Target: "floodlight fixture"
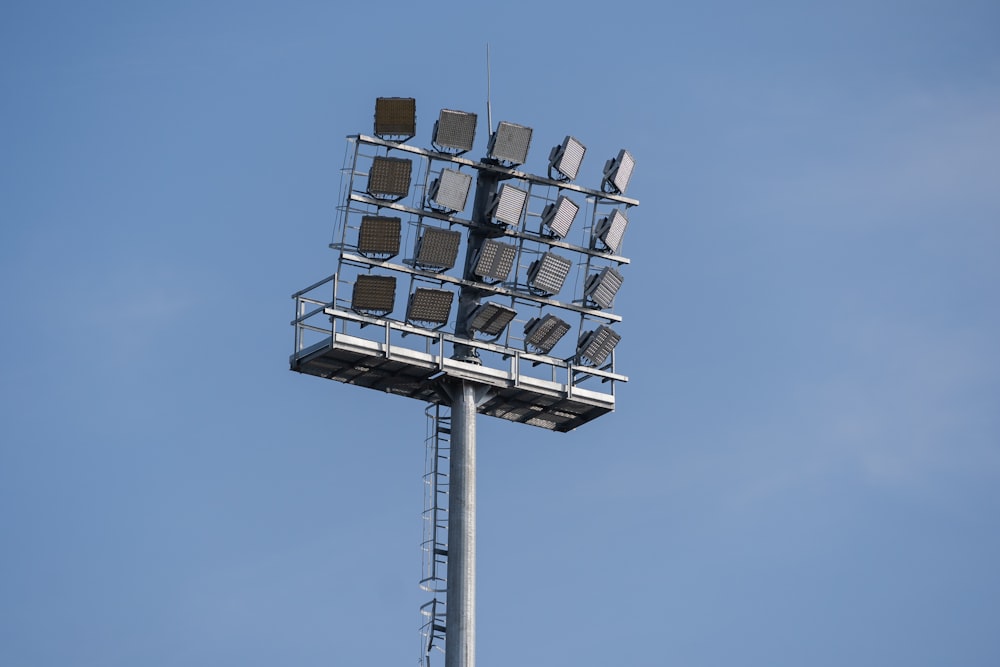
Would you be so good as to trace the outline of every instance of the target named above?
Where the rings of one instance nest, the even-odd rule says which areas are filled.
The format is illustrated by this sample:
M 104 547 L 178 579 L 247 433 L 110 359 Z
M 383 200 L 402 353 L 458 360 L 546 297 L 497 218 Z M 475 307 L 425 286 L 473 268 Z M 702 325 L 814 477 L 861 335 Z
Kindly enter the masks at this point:
M 407 309 L 406 320 L 432 324 L 442 325 L 448 322 L 451 306 L 454 296 L 454 292 L 448 290 L 425 288 L 417 288 L 410 296 Z
M 397 217 L 391 217 L 364 215 L 361 221 L 358 242 L 358 250 L 363 256 L 381 259 L 388 259 L 398 254 L 400 249 L 401 227 L 401 219 Z
M 352 310 L 363 313 L 377 315 L 386 315 L 394 309 L 396 278 L 392 276 L 383 276 L 368 274 L 361 274 L 356 279 L 353 290 L 351 305 Z
M 550 179 L 570 181 L 577 177 L 579 169 L 586 151 L 586 147 L 572 136 L 566 136 L 562 144 L 554 147 L 550 153 L 549 172 Z M 553 176 L 553 171 L 558 172 L 559 176 Z
M 514 226 L 519 225 L 527 200 L 528 192 L 506 183 L 500 187 L 499 193 L 494 198 L 492 205 L 491 218 L 499 223 Z
M 469 330 L 473 332 L 479 332 L 485 335 L 494 337 L 499 336 L 516 315 L 516 309 L 494 303 L 487 302 L 480 305 L 472 312 L 468 325 Z
M 404 197 L 409 193 L 412 163 L 410 159 L 375 156 L 372 163 L 366 192 L 377 198 L 395 201 Z
M 568 233 L 579 210 L 579 206 L 574 201 L 563 195 L 561 195 L 555 203 L 548 204 L 543 210 L 541 218 L 543 226 L 548 228 L 550 233 L 560 238 L 564 238 Z
M 457 155 L 467 152 L 472 149 L 478 116 L 474 113 L 445 109 L 441 109 L 439 119 L 435 122 L 432 140 L 432 145 L 441 152 L 450 152 Z
M 404 141 L 415 136 L 416 115 L 414 98 L 387 97 L 380 97 L 376 99 L 374 130 L 374 134 L 380 138 Z
M 492 239 L 487 239 L 483 241 L 479 252 L 474 270 L 474 274 L 482 278 L 500 282 L 507 280 L 516 258 L 517 250 L 515 246 Z
M 532 135 L 532 129 L 518 124 L 501 121 L 490 139 L 488 150 L 488 157 L 503 163 L 513 166 L 524 164 L 526 159 Z
M 542 317 L 532 319 L 525 325 L 525 348 L 540 354 L 548 354 L 569 330 L 571 325 L 553 314 L 547 314 Z
M 555 295 L 560 291 L 572 267 L 572 260 L 547 251 L 542 257 L 531 264 L 528 271 L 528 286 L 542 294 Z
M 440 272 L 454 267 L 458 255 L 461 233 L 456 230 L 449 230 L 432 227 L 426 227 L 418 241 L 416 256 L 413 263 L 416 267 Z
M 468 196 L 472 181 L 471 175 L 449 169 L 443 169 L 439 177 L 432 182 L 429 194 L 431 203 L 434 207 L 451 212 L 458 212 L 465 209 Z
M 610 215 L 605 217 L 598 221 L 594 228 L 594 240 L 598 240 L 603 244 L 604 248 L 611 252 L 616 252 L 620 249 L 624 234 L 628 225 L 628 219 L 620 210 L 616 209 Z
M 634 158 L 629 151 L 622 149 L 615 158 L 609 159 L 605 166 L 602 184 L 602 188 L 605 192 L 614 193 L 624 193 L 627 187 L 633 172 L 635 164 Z
M 580 339 L 577 351 L 577 358 L 579 362 L 597 367 L 603 363 L 621 340 L 621 336 L 609 327 L 601 324 L 597 329 L 586 333 Z
M 623 276 L 614 267 L 604 267 L 600 272 L 589 276 L 585 286 L 585 294 L 589 300 L 601 308 L 609 308 L 612 304 L 615 296 L 623 283 Z

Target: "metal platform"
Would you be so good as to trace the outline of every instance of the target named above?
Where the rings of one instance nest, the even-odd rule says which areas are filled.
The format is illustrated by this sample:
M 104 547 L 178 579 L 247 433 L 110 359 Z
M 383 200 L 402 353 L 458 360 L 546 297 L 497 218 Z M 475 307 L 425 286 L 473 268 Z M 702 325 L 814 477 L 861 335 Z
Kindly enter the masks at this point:
M 456 342 L 470 345 L 470 341 L 442 332 L 433 332 L 395 321 L 367 316 L 336 308 L 307 296 L 307 292 L 297 294 L 296 344 L 289 363 L 293 371 L 438 404 L 447 404 L 449 400 L 442 383 L 452 380 L 465 380 L 492 387 L 489 397 L 478 410 L 482 414 L 562 432 L 570 431 L 615 409 L 614 383 L 628 380 L 623 375 L 490 343 L 471 342 L 481 355 L 481 365 L 452 359 L 450 349 Z M 318 341 L 307 344 L 307 339 L 320 337 Z M 594 387 L 580 386 L 586 381 Z

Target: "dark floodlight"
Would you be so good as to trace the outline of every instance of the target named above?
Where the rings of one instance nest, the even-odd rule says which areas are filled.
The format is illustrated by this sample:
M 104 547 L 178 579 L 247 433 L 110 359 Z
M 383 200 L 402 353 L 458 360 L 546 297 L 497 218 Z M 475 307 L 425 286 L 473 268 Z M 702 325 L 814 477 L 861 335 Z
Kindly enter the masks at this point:
M 585 153 L 587 148 L 572 136 L 566 136 L 562 144 L 553 148 L 550 154 L 549 172 L 550 178 L 557 178 L 552 175 L 552 169 L 562 175 L 556 180 L 572 180 L 576 178 Z
M 601 366 L 620 341 L 622 337 L 606 325 L 601 325 L 595 330 L 584 334 L 581 338 L 578 346 L 577 357 L 580 362 L 594 366 Z
M 488 157 L 516 166 L 525 163 L 532 135 L 532 129 L 527 127 L 507 122 L 501 120 L 496 131 L 491 137 L 488 149 Z
M 383 157 L 374 157 L 370 172 L 367 189 L 368 193 L 378 198 L 396 200 L 406 196 L 409 192 L 412 161 L 408 159 Z
M 520 222 L 527 199 L 528 192 L 508 184 L 503 184 L 495 198 L 493 204 L 492 218 L 497 222 L 508 225 L 517 226 Z
M 397 217 L 367 216 L 362 217 L 359 234 L 358 245 L 358 251 L 367 257 L 386 259 L 390 258 L 398 254 L 400 249 L 401 225 L 401 219 Z
M 378 137 L 385 139 L 393 138 L 405 141 L 415 135 L 416 114 L 414 98 L 381 97 L 376 99 L 374 133 Z
M 487 336 L 499 336 L 516 315 L 516 311 L 512 308 L 493 303 L 483 303 L 473 311 L 468 326 L 470 331 L 474 332 L 478 331 Z
M 461 232 L 454 230 L 446 230 L 428 226 L 424 231 L 419 240 L 414 265 L 419 268 L 427 269 L 439 272 L 452 268 L 455 264 L 461 238 Z
M 473 145 L 477 119 L 477 115 L 473 113 L 444 109 L 440 113 L 439 118 L 434 127 L 432 143 L 437 150 L 452 152 L 459 154 L 469 151 Z
M 543 226 L 547 227 L 552 234 L 560 238 L 564 238 L 568 233 L 571 226 L 579 210 L 579 206 L 566 196 L 560 196 L 556 202 L 548 204 L 543 211 L 541 218 Z
M 606 163 L 602 184 L 602 188 L 605 192 L 618 193 L 624 193 L 627 187 L 633 172 L 635 163 L 631 154 L 626 150 L 622 149 L 617 156 Z
M 507 279 L 513 266 L 516 255 L 516 247 L 493 239 L 486 239 L 481 246 L 474 271 L 475 275 L 501 282 Z
M 455 170 L 443 169 L 439 178 L 434 180 L 430 189 L 430 201 L 437 207 L 447 211 L 456 212 L 464 210 L 472 180 L 471 176 Z
M 448 290 L 424 288 L 418 288 L 410 296 L 407 311 L 407 320 L 441 325 L 447 323 L 449 316 L 454 293 Z
M 542 257 L 531 264 L 528 271 L 528 286 L 540 292 L 552 295 L 556 294 L 561 290 L 567 276 L 572 267 L 572 260 L 547 251 Z
M 379 315 L 386 315 L 394 309 L 396 278 L 391 276 L 382 276 L 367 274 L 357 276 L 352 295 L 351 308 L 358 312 Z
M 600 272 L 589 277 L 585 286 L 585 294 L 592 302 L 603 308 L 609 308 L 612 304 L 615 296 L 623 283 L 623 276 L 615 269 L 611 267 L 604 267 Z
M 566 322 L 552 314 L 548 314 L 542 317 L 530 320 L 525 327 L 525 344 L 527 348 L 541 354 L 548 354 L 558 342 L 570 329 L 570 325 Z
M 628 219 L 621 211 L 616 209 L 612 214 L 600 220 L 595 227 L 594 232 L 595 238 L 601 241 L 605 248 L 611 252 L 617 252 L 621 245 L 626 228 L 628 224 Z

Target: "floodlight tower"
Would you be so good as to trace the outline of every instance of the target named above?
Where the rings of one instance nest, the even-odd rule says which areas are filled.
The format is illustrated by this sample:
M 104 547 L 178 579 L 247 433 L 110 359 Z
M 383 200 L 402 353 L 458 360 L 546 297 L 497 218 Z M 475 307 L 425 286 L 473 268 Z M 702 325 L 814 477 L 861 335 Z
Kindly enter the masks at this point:
M 639 202 L 624 195 L 634 167 L 633 155 L 624 149 L 604 165 L 599 190 L 574 184 L 587 148 L 571 135 L 550 151 L 546 177 L 523 172 L 534 130 L 503 121 L 490 133 L 486 156 L 476 162 L 463 156 L 473 148 L 477 117 L 474 113 L 442 109 L 428 150 L 406 144 L 416 135 L 416 101 L 412 98 L 377 98 L 373 136 L 349 135 L 338 222 L 331 248 L 338 251 L 337 272 L 295 294 L 295 346 L 289 363 L 294 371 L 427 401 L 433 427 L 429 442 L 424 542 L 425 572 L 420 586 L 436 596 L 423 607 L 421 660 L 429 667 L 433 650 L 444 651 L 445 667 L 474 667 L 476 620 L 476 415 L 480 413 L 565 433 L 615 409 L 615 385 L 628 379 L 616 371 L 614 350 L 622 337 L 612 327 L 622 319 L 611 311 L 628 259 L 619 254 L 630 208 Z M 578 243 L 568 239 L 573 223 L 581 210 L 587 209 Z M 556 314 L 578 318 L 576 343 L 564 337 L 574 326 Z M 465 214 L 474 175 L 476 186 L 470 215 Z M 399 277 L 409 282 L 404 296 L 396 294 Z M 572 273 L 577 281 L 572 296 L 566 286 Z M 455 319 L 450 315 L 457 294 Z M 460 276 L 448 273 L 461 266 Z

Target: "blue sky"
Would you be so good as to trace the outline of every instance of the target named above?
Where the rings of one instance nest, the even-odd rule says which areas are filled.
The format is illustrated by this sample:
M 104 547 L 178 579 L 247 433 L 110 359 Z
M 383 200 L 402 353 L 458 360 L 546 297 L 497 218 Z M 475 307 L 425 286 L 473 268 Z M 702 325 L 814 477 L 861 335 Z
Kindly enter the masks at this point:
M 417 663 L 424 416 L 419 403 L 290 373 L 292 294 L 335 270 L 331 241 L 346 135 L 370 131 L 375 96 L 417 97 L 419 134 L 425 139 L 440 107 L 485 112 L 485 43 L 491 43 L 493 117 L 535 127 L 531 171 L 541 172 L 547 147 L 571 133 L 589 146 L 584 172 L 626 146 L 639 163 L 628 193 L 638 199 L 622 252 L 633 259 L 615 307 L 624 316 L 618 368 L 630 376 L 615 413 L 566 435 L 483 418 L 479 420 L 479 664 L 684 666 L 995 665 L 1000 661 L 1000 300 L 1000 8 L 991 2 L 656 3 L 363 3 L 8 3 L 0 12 L 0 266 L 7 315 L 0 339 L 0 664 L 37 666 L 413 664 Z

